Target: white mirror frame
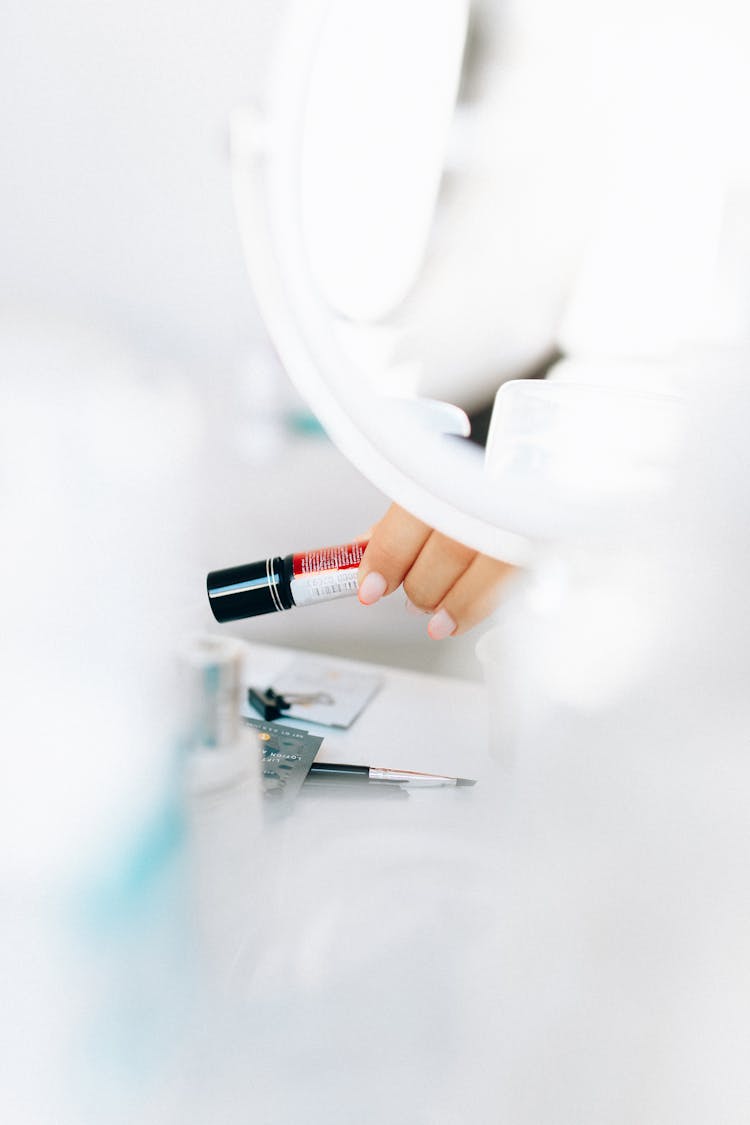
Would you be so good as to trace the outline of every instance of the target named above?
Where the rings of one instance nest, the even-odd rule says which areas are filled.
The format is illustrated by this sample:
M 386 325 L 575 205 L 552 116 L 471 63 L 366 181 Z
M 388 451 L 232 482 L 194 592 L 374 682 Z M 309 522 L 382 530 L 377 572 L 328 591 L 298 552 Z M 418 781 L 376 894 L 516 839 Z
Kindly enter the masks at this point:
M 265 113 L 242 109 L 233 116 L 231 132 L 233 186 L 243 246 L 254 292 L 269 335 L 287 372 L 341 452 L 380 490 L 426 523 L 484 553 L 515 563 L 523 563 L 529 556 L 530 542 L 503 522 L 503 505 L 482 469 L 482 457 L 476 447 L 443 436 L 462 432 L 461 412 L 442 404 L 438 408 L 420 399 L 423 425 L 414 425 L 415 414 L 374 391 L 352 375 L 352 362 L 337 341 L 335 318 L 314 285 L 303 243 L 300 182 L 306 91 L 322 21 L 328 9 L 327 0 L 308 0 L 291 5 L 286 32 L 281 34 Z

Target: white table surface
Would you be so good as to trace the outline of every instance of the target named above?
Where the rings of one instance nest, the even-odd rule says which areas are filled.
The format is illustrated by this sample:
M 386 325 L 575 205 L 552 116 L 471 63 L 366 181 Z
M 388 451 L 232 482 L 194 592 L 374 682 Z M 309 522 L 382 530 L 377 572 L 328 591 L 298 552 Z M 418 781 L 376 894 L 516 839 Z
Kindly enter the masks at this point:
M 617 723 L 607 721 L 592 751 L 592 716 L 558 708 L 510 770 L 486 753 L 484 690 L 475 684 L 384 669 L 384 688 L 350 731 L 331 734 L 324 749 L 328 759 L 385 764 L 477 776 L 475 787 L 419 789 L 385 786 L 304 786 L 290 813 L 264 825 L 249 845 L 230 850 L 228 835 L 217 832 L 199 920 L 211 988 L 199 1008 L 189 1065 L 180 1069 L 180 1114 L 153 1120 L 229 1125 L 519 1125 L 744 1120 L 741 1113 L 713 1114 L 704 1102 L 691 1114 L 691 1081 L 704 1065 L 708 1027 L 734 1068 L 733 1089 L 746 1087 L 746 1039 L 716 1018 L 715 990 L 705 976 L 717 943 L 728 951 L 731 978 L 720 961 L 720 996 L 746 1021 L 746 943 L 738 939 L 734 889 L 745 886 L 747 869 L 703 848 L 728 810 L 726 786 L 714 775 L 721 800 L 704 802 L 709 775 L 701 768 L 701 791 L 680 784 L 678 770 L 654 768 L 658 759 L 637 714 L 621 710 Z M 249 681 L 266 686 L 294 653 L 252 645 L 248 653 Z M 746 790 L 738 787 L 735 822 L 746 835 Z M 710 898 L 730 872 L 722 914 Z M 642 1113 L 645 1098 L 658 1110 Z
M 454 678 L 421 674 L 406 670 L 325 656 L 320 659 L 355 671 L 374 672 L 383 677 L 383 685 L 348 729 L 336 729 L 283 718 L 278 720 L 288 725 L 303 727 L 325 738 L 316 760 L 414 770 L 480 779 L 488 768 L 487 743 L 487 703 L 484 685 Z M 276 678 L 298 653 L 291 649 L 255 644 L 248 646 L 246 676 L 248 684 L 263 689 L 274 684 Z

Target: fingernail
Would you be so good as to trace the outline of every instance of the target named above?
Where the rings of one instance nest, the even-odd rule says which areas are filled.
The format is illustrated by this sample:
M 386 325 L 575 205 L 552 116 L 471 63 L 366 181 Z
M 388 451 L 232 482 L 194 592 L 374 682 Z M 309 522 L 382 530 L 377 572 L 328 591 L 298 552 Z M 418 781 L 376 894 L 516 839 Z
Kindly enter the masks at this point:
M 455 631 L 457 627 L 456 623 L 449 613 L 444 609 L 440 609 L 430 620 L 428 624 L 428 633 L 431 638 L 435 640 L 442 640 L 452 635 Z
M 369 572 L 359 587 L 358 593 L 359 601 L 365 605 L 371 605 L 377 602 L 383 595 L 387 587 L 387 582 L 384 576 L 376 572 Z
M 411 601 L 408 597 L 405 597 L 405 608 L 407 612 L 411 615 L 416 616 L 423 616 L 423 611 L 416 606 Z

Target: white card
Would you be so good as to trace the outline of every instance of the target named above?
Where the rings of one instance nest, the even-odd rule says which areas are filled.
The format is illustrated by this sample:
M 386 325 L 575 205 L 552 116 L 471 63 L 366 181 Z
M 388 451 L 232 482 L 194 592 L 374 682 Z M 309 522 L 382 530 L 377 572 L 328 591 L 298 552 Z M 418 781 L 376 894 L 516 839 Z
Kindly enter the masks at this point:
M 381 686 L 384 679 L 380 675 L 350 670 L 348 666 L 314 657 L 302 657 L 296 659 L 279 674 L 272 685 L 274 691 L 288 699 L 293 704 L 282 712 L 281 719 L 292 718 L 331 727 L 348 728 Z

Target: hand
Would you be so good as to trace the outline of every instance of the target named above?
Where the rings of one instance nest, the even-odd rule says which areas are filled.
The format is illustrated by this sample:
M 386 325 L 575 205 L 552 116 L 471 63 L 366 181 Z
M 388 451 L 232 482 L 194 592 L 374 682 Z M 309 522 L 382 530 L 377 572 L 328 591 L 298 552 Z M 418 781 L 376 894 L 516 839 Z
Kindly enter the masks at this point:
M 408 600 L 417 610 L 431 615 L 427 631 L 432 639 L 438 640 L 467 631 L 492 612 L 497 602 L 502 579 L 513 569 L 510 565 L 480 554 L 434 530 L 394 504 L 373 530 L 358 572 L 359 600 L 364 605 L 371 605 L 403 584 Z

